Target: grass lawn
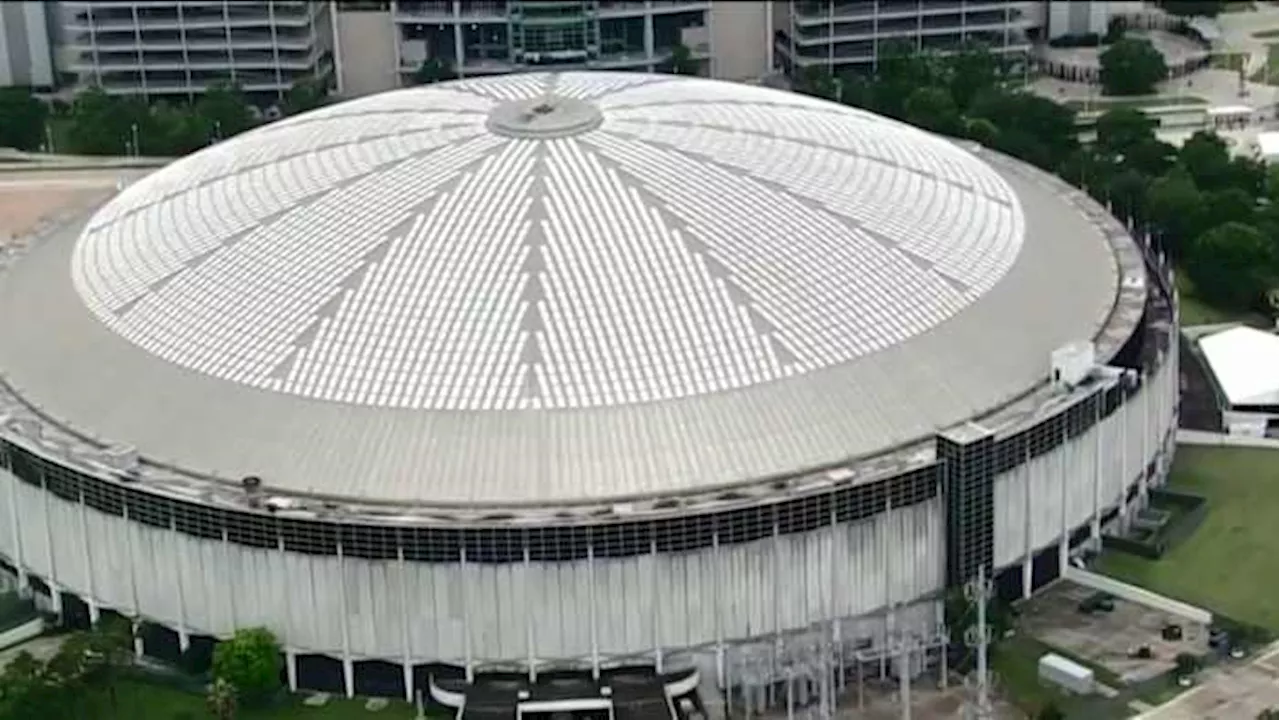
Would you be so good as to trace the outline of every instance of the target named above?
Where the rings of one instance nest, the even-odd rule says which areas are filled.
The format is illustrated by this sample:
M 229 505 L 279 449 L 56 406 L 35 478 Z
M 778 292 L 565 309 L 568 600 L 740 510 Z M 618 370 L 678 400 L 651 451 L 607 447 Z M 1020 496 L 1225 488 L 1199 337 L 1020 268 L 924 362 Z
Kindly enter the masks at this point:
M 1204 495 L 1209 501 L 1209 511 L 1199 530 L 1156 562 L 1121 553 L 1106 552 L 1100 560 L 1100 571 L 1114 577 L 1276 632 L 1280 607 L 1277 590 L 1280 585 L 1280 542 L 1276 533 L 1280 517 L 1280 476 L 1275 449 L 1179 447 L 1170 486 Z
M 1041 709 L 1050 704 L 1056 705 L 1069 718 L 1087 718 L 1101 720 L 1126 718 L 1131 714 L 1126 707 L 1126 701 L 1120 700 L 1111 701 L 1096 695 L 1085 697 L 1072 696 L 1041 682 L 1038 675 L 1038 659 L 1050 651 L 1092 669 L 1097 680 L 1112 687 L 1120 687 L 1119 678 L 1107 670 L 1045 644 L 1029 635 L 1017 634 L 1012 637 L 1001 641 L 992 659 L 991 670 L 998 679 L 999 693 L 1030 716 L 1035 717 Z
M 105 694 L 98 706 L 101 710 L 98 717 L 107 720 L 178 720 L 185 717 L 194 720 L 210 717 L 203 697 L 164 685 L 126 679 L 120 683 L 117 695 L 118 703 L 114 717 Z M 364 700 L 348 700 L 334 698 L 323 707 L 316 708 L 303 705 L 300 698 L 296 703 L 261 710 L 243 711 L 237 714 L 238 720 L 409 720 L 417 715 L 415 709 L 405 702 L 392 702 L 388 707 L 376 712 L 369 712 L 364 707 Z
M 1194 287 L 1184 275 L 1177 273 L 1175 279 L 1180 298 L 1181 318 L 1181 326 L 1189 326 L 1241 322 L 1255 327 L 1268 328 L 1272 325 L 1260 315 L 1223 310 L 1205 303 L 1196 296 Z

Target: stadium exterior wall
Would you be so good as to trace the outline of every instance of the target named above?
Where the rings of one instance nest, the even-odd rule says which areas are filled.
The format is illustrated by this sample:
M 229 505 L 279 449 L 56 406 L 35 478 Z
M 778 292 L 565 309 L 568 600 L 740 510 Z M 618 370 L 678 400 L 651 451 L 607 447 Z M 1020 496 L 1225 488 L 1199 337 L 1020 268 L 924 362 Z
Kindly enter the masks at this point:
M 180 530 L 179 510 L 162 519 L 143 501 L 126 494 L 118 513 L 101 511 L 103 500 L 86 498 L 102 490 L 81 475 L 77 496 L 66 491 L 64 474 L 7 440 L 0 477 L 0 515 L 11 527 L 0 535 L 0 551 L 27 584 L 33 574 L 48 585 L 56 608 L 63 592 L 82 597 L 93 615 L 104 607 L 176 629 L 183 644 L 191 634 L 227 636 L 237 627 L 264 625 L 278 632 L 290 654 L 320 654 L 342 659 L 347 692 L 354 691 L 353 662 L 374 658 L 405 665 L 405 693 L 411 694 L 413 664 L 442 662 L 471 668 L 490 664 L 594 667 L 642 660 L 697 665 L 724 681 L 733 648 L 834 622 L 849 643 L 883 634 L 887 607 L 917 605 L 897 618 L 926 634 L 940 630 L 940 592 L 947 583 L 946 501 L 939 463 L 913 472 L 914 482 L 882 481 L 884 510 L 848 508 L 854 496 L 809 498 L 809 511 L 765 507 L 753 531 L 726 517 L 710 526 L 708 546 L 683 552 L 671 545 L 674 526 L 649 521 L 648 551 L 626 558 L 627 550 L 579 527 L 582 548 L 550 550 L 526 530 L 523 544 L 498 552 L 477 537 L 457 542 L 457 560 L 430 562 L 406 559 L 406 545 L 358 554 L 392 556 L 378 561 L 343 551 L 342 538 L 355 536 L 335 528 L 331 556 L 287 549 L 298 540 L 281 524 L 252 541 L 244 522 L 262 524 L 271 518 L 230 519 L 204 539 Z M 1162 477 L 1174 444 L 1176 365 L 1165 360 L 1139 383 L 1118 375 L 1038 423 L 1020 445 L 1012 435 L 996 444 L 1001 458 L 1018 449 L 1034 456 L 994 474 L 990 562 L 994 570 L 1022 564 L 1025 591 L 1032 591 L 1031 558 L 1044 549 L 1059 546 L 1062 568 L 1071 532 L 1083 525 L 1096 535 L 1108 511 L 1127 512 L 1126 498 Z M 582 558 L 546 562 L 549 553 Z M 708 533 L 695 524 L 683 524 L 691 534 Z M 797 517 L 825 511 L 827 519 Z
M 1018 577 L 1024 596 L 1046 581 L 1034 568 L 1051 555 L 1051 576 L 1065 571 L 1071 545 L 1126 517 L 1165 476 L 1172 458 L 1178 414 L 1177 312 L 1167 269 L 1149 259 L 1148 318 L 1136 331 L 1148 340 L 1141 371 L 1116 371 L 1047 402 L 1030 418 L 996 429 L 937 436 L 935 457 L 885 479 L 715 512 L 672 509 L 669 515 L 592 526 L 526 527 L 495 522 L 488 527 L 377 527 L 298 519 L 163 496 L 94 469 L 63 448 L 10 424 L 0 439 L 0 561 L 15 573 L 20 587 L 44 593 L 57 611 L 70 601 L 86 605 L 90 620 L 106 609 L 174 630 L 180 648 L 200 638 L 228 636 L 236 627 L 265 625 L 285 642 L 290 685 L 302 684 L 297 667 L 309 656 L 325 656 L 341 664 L 340 690 L 353 694 L 368 659 L 402 667 L 393 692 L 410 697 L 423 688 L 422 666 L 444 664 L 466 668 L 589 668 L 649 661 L 669 670 L 695 666 L 721 686 L 733 685 L 746 659 L 772 650 L 780 637 L 824 635 L 844 651 L 884 643 L 891 628 L 934 638 L 943 631 L 942 593 L 984 566 L 993 576 Z

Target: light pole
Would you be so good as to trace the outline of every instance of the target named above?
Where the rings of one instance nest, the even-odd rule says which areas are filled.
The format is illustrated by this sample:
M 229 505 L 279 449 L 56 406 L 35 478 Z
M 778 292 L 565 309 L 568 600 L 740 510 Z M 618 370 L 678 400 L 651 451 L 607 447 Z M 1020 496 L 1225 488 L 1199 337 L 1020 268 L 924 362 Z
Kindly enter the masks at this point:
M 992 585 L 986 576 L 985 567 L 980 566 L 977 577 L 965 586 L 965 597 L 970 601 L 977 604 L 977 624 L 965 629 L 964 638 L 967 645 L 977 650 L 977 668 L 976 677 L 973 682 L 975 698 L 966 710 L 965 717 L 977 720 L 990 720 L 993 716 L 989 695 L 988 668 L 988 648 L 991 637 L 991 631 L 987 624 L 986 606 L 992 592 Z
M 140 157 L 138 126 L 136 122 L 131 125 L 131 132 L 133 152 L 135 158 Z

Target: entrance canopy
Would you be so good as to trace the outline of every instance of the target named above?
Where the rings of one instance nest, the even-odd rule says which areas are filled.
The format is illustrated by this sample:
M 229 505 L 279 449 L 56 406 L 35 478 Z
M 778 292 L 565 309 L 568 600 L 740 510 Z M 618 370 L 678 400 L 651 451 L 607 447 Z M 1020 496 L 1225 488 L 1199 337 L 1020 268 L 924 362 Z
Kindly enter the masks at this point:
M 1273 333 L 1242 326 L 1238 326 L 1204 337 L 1199 341 L 1200 349 L 1219 385 L 1231 406 L 1250 405 L 1276 405 L 1280 396 L 1280 337 Z

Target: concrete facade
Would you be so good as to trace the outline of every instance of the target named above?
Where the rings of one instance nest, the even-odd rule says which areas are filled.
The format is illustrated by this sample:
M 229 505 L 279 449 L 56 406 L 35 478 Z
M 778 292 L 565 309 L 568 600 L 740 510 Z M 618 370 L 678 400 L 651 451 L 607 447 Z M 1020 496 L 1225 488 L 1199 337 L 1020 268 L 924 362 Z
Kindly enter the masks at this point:
M 0 86 L 26 86 L 38 89 L 46 89 L 54 87 L 56 83 L 52 42 L 46 3 L 30 0 L 0 4 Z

